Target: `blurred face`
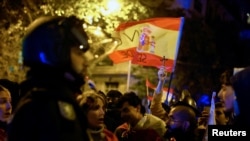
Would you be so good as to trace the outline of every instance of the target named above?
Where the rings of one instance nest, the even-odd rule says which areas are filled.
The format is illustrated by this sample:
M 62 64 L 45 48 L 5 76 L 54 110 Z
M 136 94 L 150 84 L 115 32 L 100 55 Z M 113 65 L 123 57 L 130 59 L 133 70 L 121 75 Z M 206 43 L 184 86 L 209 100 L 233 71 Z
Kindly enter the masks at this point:
M 215 114 L 216 124 L 219 125 L 226 125 L 229 120 L 228 116 L 227 118 L 224 111 L 224 108 L 222 107 L 218 107 L 220 108 L 215 108 Z
M 168 118 L 167 123 L 168 133 L 172 133 L 176 132 L 183 131 L 183 124 L 185 121 L 181 119 L 181 114 L 176 107 L 173 107 L 170 111 L 168 116 L 170 117 Z
M 81 48 L 76 47 L 72 47 L 71 49 L 71 53 L 70 55 L 72 63 L 72 68 L 79 74 L 85 73 L 86 72 L 86 68 L 87 64 L 85 59 L 83 55 L 83 51 L 81 50 L 79 49 Z
M 87 114 L 88 124 L 89 122 L 89 128 L 93 128 L 94 129 L 103 127 L 104 123 L 104 119 L 105 111 L 104 113 L 105 107 L 103 101 L 99 98 L 98 97 L 96 106 L 92 109 L 89 110 Z
M 128 104 L 130 103 L 126 102 L 124 104 L 123 102 L 122 108 L 120 110 L 121 114 L 121 118 L 126 122 L 132 125 L 133 126 L 135 126 L 142 116 L 140 112 L 140 106 L 135 107 Z
M 11 98 L 10 93 L 7 91 L 0 91 L 0 120 L 4 122 L 7 122 L 10 116 L 12 111 Z
M 223 102 L 225 107 L 225 111 L 233 111 L 233 105 L 235 98 L 234 91 L 232 87 L 233 86 L 225 85 L 223 84 L 218 94 L 218 98 L 219 97 L 221 102 Z
M 107 97 L 108 108 L 107 106 L 107 108 L 111 109 L 116 108 L 116 105 L 119 99 L 118 97 Z

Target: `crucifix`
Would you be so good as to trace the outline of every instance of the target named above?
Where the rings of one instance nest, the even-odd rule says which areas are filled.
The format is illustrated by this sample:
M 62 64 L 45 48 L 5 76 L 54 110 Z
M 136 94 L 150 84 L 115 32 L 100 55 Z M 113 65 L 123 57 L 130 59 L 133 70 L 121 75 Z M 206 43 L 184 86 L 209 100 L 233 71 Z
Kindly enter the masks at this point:
M 167 60 L 164 55 L 162 59 L 161 58 L 162 63 L 162 67 L 163 65 L 165 69 L 165 63 Z
M 172 78 L 172 74 L 173 74 L 172 72 L 170 78 L 169 82 L 168 89 L 165 102 L 168 106 L 169 105 L 168 96 L 169 96 L 170 88 Z M 161 59 L 163 67 L 164 67 L 165 70 L 166 68 L 166 64 L 165 63 L 167 60 L 164 55 L 162 59 Z M 167 74 L 166 73 L 166 75 L 167 75 Z

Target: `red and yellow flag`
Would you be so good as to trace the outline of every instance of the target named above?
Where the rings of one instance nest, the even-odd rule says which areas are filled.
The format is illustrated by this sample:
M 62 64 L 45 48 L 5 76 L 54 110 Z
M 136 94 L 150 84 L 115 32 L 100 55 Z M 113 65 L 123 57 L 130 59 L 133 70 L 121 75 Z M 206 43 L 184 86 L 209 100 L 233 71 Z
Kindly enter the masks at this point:
M 113 37 L 121 41 L 116 50 L 109 55 L 110 59 L 115 63 L 125 62 L 131 60 L 133 64 L 137 64 L 145 66 L 149 66 L 158 67 L 163 65 L 163 62 L 165 62 L 166 70 L 172 72 L 175 64 L 175 60 L 176 60 L 179 47 L 179 43 L 180 35 L 184 19 L 182 18 L 151 18 L 153 19 L 148 19 L 140 21 L 124 23 L 120 24 L 113 35 Z M 167 59 L 162 62 L 163 55 Z

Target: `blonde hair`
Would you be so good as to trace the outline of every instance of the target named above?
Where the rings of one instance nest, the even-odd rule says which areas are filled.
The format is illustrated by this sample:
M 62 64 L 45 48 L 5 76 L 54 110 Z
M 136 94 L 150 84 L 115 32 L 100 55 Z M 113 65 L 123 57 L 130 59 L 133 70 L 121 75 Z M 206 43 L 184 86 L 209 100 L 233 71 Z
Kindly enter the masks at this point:
M 97 105 L 97 99 L 100 99 L 104 104 L 106 106 L 105 98 L 96 92 L 94 91 L 89 91 L 85 92 L 77 97 L 77 100 L 80 106 L 85 114 L 90 110 L 95 108 Z
M 5 87 L 1 85 L 0 86 L 0 91 L 4 91 L 7 92 L 11 97 L 11 94 L 9 90 Z

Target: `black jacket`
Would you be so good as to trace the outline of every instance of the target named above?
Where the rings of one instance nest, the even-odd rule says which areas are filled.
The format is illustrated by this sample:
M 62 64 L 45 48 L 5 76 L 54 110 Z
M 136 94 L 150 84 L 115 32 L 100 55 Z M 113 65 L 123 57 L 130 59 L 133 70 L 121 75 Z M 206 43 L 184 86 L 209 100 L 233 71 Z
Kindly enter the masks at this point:
M 80 109 L 75 99 L 74 95 L 79 92 L 77 88 L 77 84 L 64 78 L 63 75 L 52 69 L 48 69 L 41 71 L 36 71 L 31 73 L 29 78 L 21 84 L 21 90 L 22 98 L 13 114 L 13 118 L 8 125 L 8 141 L 79 141 L 88 140 L 86 132 L 87 121 Z

